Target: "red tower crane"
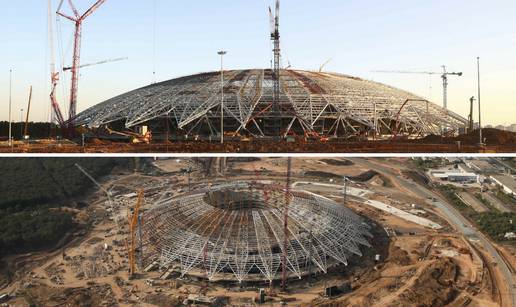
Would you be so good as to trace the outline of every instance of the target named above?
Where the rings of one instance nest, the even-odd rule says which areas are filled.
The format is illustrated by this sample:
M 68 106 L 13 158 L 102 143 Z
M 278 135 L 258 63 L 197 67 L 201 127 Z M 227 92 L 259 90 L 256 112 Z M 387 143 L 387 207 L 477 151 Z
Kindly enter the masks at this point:
M 71 90 L 70 95 L 68 127 L 72 134 L 75 126 L 74 122 L 75 122 L 77 102 L 80 60 L 82 29 L 83 21 L 96 11 L 106 0 L 99 0 L 84 13 L 85 14 L 80 15 L 72 0 L 67 0 L 68 3 L 73 13 L 73 17 L 61 11 L 61 9 L 65 0 L 61 0 L 57 9 L 57 14 L 75 23 L 74 43 L 74 47 L 71 71 Z

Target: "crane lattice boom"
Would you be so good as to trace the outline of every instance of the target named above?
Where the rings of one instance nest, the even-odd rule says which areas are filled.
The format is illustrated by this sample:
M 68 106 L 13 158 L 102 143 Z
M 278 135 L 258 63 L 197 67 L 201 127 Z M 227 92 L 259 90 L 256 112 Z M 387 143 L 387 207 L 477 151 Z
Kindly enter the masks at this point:
M 56 13 L 61 16 L 75 23 L 74 43 L 74 47 L 71 71 L 72 72 L 70 96 L 69 113 L 68 126 L 70 134 L 73 134 L 75 125 L 74 122 L 76 115 L 78 89 L 78 85 L 80 62 L 81 39 L 82 35 L 82 27 L 83 21 L 102 5 L 107 0 L 99 0 L 82 15 L 80 15 L 72 0 L 67 1 L 73 13 L 73 17 L 61 11 L 65 0 L 61 0 Z
M 103 64 L 115 62 L 127 60 L 129 58 L 125 57 L 122 57 L 124 58 L 119 58 L 111 59 L 100 61 L 94 63 L 90 63 L 79 66 L 79 68 L 82 68 L 94 66 Z M 63 71 L 67 71 L 72 69 L 72 67 L 65 67 L 64 66 Z

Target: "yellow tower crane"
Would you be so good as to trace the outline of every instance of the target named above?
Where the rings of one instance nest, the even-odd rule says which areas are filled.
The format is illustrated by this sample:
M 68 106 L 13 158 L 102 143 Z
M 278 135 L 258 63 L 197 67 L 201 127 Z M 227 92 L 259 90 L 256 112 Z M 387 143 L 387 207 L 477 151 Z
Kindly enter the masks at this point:
M 133 210 L 132 215 L 128 214 L 129 228 L 129 236 L 126 244 L 128 252 L 129 272 L 130 278 L 132 278 L 136 271 L 136 232 L 141 223 L 139 219 L 139 212 L 144 200 L 144 191 L 139 189 L 137 200 Z

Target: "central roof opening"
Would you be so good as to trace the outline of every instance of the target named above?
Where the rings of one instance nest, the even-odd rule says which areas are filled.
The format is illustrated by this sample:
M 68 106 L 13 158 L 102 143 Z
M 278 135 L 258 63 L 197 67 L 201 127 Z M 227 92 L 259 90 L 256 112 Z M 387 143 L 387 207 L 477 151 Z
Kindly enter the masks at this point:
M 211 191 L 206 193 L 204 197 L 204 201 L 208 204 L 214 207 L 225 210 L 264 210 L 268 209 L 272 206 L 266 203 L 262 196 L 257 191 L 233 190 L 225 189 L 223 190 Z

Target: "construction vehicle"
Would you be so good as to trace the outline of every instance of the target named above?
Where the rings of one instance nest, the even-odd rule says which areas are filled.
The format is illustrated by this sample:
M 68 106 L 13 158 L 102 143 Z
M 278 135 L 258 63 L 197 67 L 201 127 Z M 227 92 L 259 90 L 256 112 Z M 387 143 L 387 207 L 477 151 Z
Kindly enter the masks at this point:
M 29 116 L 31 105 L 32 96 L 33 90 L 32 86 L 30 86 L 29 93 L 28 105 L 27 110 L 25 122 L 25 125 L 23 137 L 26 141 L 27 140 L 29 139 L 28 130 L 29 120 Z
M 327 142 L 329 141 L 329 137 L 320 135 L 320 134 L 314 131 L 305 131 L 304 138 L 305 136 L 305 140 L 316 140 L 322 142 Z
M 292 141 L 303 142 L 314 141 L 327 142 L 329 141 L 329 137 L 320 135 L 320 134 L 314 131 L 305 131 L 303 135 L 303 136 L 298 135 L 297 133 L 292 130 L 290 130 L 285 136 L 287 140 L 287 142 L 294 142 Z
M 380 70 L 374 71 L 372 72 L 380 73 L 384 73 L 407 74 L 417 74 L 436 75 L 440 75 L 443 81 L 443 108 L 447 110 L 448 108 L 448 76 L 461 76 L 464 74 L 461 72 L 448 72 L 445 65 L 442 66 L 443 72 L 439 72 L 417 71 L 390 71 Z
M 238 131 L 236 132 L 224 132 L 225 137 L 228 137 L 228 139 L 237 139 L 242 142 L 248 142 L 252 141 L 252 138 L 245 136 L 241 135 Z
M 144 143 L 149 144 L 152 140 L 152 132 L 146 128 L 142 128 L 142 134 L 139 134 L 131 131 L 121 132 L 113 130 L 108 127 L 106 127 L 107 132 L 110 134 L 118 135 L 127 137 L 130 139 L 131 143 L 136 144 Z
M 136 264 L 137 240 L 136 233 L 138 229 L 140 229 L 143 222 L 139 215 L 140 207 L 142 206 L 144 197 L 144 191 L 139 189 L 138 193 L 138 197 L 132 213 L 133 214 L 128 213 L 129 231 L 129 236 L 126 242 L 126 246 L 128 255 L 129 270 L 129 274 L 130 278 L 133 278 L 136 271 Z

